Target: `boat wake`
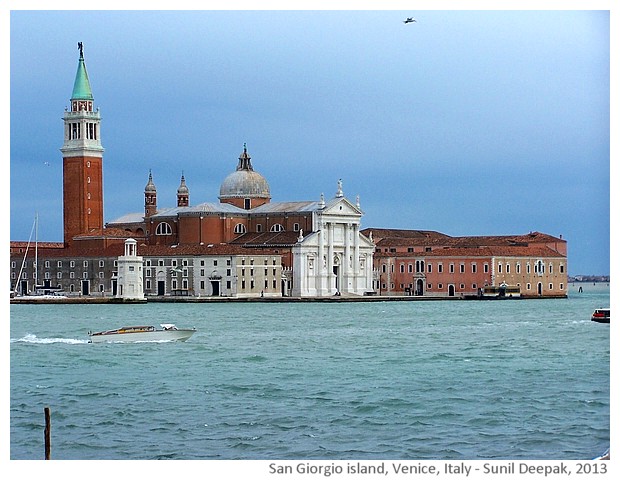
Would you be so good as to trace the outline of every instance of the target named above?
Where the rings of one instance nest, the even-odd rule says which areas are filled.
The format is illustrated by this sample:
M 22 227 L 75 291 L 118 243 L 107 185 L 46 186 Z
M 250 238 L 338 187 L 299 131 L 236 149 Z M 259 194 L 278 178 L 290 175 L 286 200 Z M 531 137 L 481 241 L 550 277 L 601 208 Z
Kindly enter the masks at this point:
M 87 344 L 89 340 L 85 340 L 66 338 L 39 338 L 33 334 L 26 334 L 25 336 L 19 339 L 11 339 L 11 343 L 19 343 L 42 344 L 52 344 L 56 343 L 73 344 Z

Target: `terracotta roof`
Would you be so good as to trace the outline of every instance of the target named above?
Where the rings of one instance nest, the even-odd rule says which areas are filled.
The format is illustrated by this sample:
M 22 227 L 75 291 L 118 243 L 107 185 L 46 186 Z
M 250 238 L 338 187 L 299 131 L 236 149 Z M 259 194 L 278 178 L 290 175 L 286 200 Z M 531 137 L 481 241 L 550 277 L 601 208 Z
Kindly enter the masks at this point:
M 240 236 L 233 240 L 230 244 L 244 245 L 251 247 L 261 246 L 282 247 L 287 247 L 295 245 L 299 236 L 299 232 L 289 231 L 282 232 L 273 232 L 251 233 L 247 233 Z M 304 237 L 313 232 L 304 232 Z
M 131 238 L 135 236 L 135 234 L 120 228 L 113 228 L 92 229 L 90 232 L 74 236 L 74 240 L 86 239 L 99 238 Z
M 241 245 L 221 244 L 187 245 L 170 246 L 158 245 L 150 245 L 139 244 L 137 248 L 137 254 L 140 256 L 157 256 L 161 257 L 168 256 L 190 256 L 213 255 L 253 255 L 275 253 L 270 251 L 266 252 L 262 251 L 259 253 L 255 250 L 251 250 Z
M 435 246 L 470 247 L 510 245 L 515 246 L 526 246 L 532 243 L 549 243 L 566 242 L 565 240 L 546 234 L 538 232 L 533 232 L 523 235 L 474 236 L 463 236 L 453 237 L 435 231 L 415 230 L 377 229 L 368 228 L 361 231 L 367 236 L 372 232 L 376 247 L 386 247 Z

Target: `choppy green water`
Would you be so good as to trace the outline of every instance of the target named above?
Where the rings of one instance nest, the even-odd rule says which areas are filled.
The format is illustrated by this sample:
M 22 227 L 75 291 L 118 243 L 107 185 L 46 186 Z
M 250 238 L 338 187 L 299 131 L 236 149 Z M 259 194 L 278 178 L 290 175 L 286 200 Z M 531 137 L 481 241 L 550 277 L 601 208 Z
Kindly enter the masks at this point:
M 265 304 L 29 305 L 11 305 L 10 455 L 12 459 L 43 459 L 44 405 L 52 409 L 54 459 L 589 459 L 601 453 L 609 446 L 610 410 L 609 367 L 610 349 L 609 326 L 589 321 L 594 308 L 609 305 L 609 287 L 600 285 L 558 300 L 403 302 L 336 304 Z M 128 325 L 168 323 L 197 327 L 198 331 L 187 343 L 88 344 L 86 332 Z

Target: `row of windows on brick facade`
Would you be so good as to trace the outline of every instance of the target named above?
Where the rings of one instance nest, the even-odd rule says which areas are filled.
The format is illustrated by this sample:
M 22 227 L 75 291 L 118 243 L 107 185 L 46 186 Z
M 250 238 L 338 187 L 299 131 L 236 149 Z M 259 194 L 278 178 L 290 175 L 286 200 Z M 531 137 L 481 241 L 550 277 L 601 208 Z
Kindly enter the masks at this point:
M 145 289 L 148 291 L 152 289 L 153 287 L 150 279 L 147 279 L 145 283 Z M 250 290 L 254 290 L 257 288 L 255 279 L 250 279 L 249 282 L 250 286 Z M 178 289 L 178 283 L 176 279 L 173 279 L 171 283 L 171 289 L 175 290 Z M 183 279 L 182 284 L 182 289 L 189 289 L 189 284 L 187 279 Z M 206 288 L 206 284 L 205 280 L 201 280 L 199 283 L 201 291 Z M 242 278 L 241 283 L 241 289 L 246 291 L 246 280 Z M 226 289 L 230 290 L 232 287 L 232 281 L 227 279 L 226 284 Z M 277 279 L 271 279 L 272 287 L 275 290 L 277 287 Z M 268 279 L 264 279 L 264 289 L 268 289 L 270 280 Z
M 425 285 L 427 290 L 433 290 L 433 284 L 429 283 Z M 444 290 L 444 284 L 440 283 L 436 285 L 438 290 Z M 470 286 L 472 290 L 478 290 L 478 285 L 474 283 Z M 531 283 L 526 283 L 526 290 L 530 291 L 532 288 Z M 459 290 L 465 290 L 466 288 L 465 284 L 461 283 L 459 286 Z M 564 284 L 560 282 L 559 287 L 560 290 L 564 290 Z M 405 289 L 405 284 L 400 283 L 400 289 L 403 290 Z M 408 288 L 413 290 L 414 286 L 411 282 L 408 286 Z M 553 290 L 553 283 L 549 283 L 549 290 Z M 387 289 L 387 285 L 385 283 L 381 285 L 383 289 Z M 396 285 L 392 283 L 390 288 L 394 289 Z M 520 283 L 516 285 L 520 287 Z
M 149 267 L 153 264 L 160 266 L 164 266 L 166 262 L 162 259 L 156 260 L 147 259 L 144 264 Z M 178 267 L 179 261 L 182 266 L 187 267 L 189 263 L 187 259 L 178 260 L 174 259 L 170 262 L 172 267 Z M 51 262 L 47 259 L 44 263 L 44 268 L 48 269 L 51 268 Z M 105 268 L 105 260 L 99 260 L 97 265 L 101 268 Z M 76 264 L 75 259 L 68 262 L 70 268 L 75 268 Z M 82 262 L 83 268 L 89 268 L 89 262 L 87 259 Z M 21 279 L 28 279 L 28 272 L 24 269 Z M 51 272 L 43 272 L 45 279 L 51 279 Z M 212 266 L 218 266 L 218 259 L 211 260 Z M 89 278 L 89 272 L 85 271 L 82 274 L 82 278 Z M 62 279 L 62 272 L 56 272 L 56 279 Z M 146 277 L 151 276 L 151 269 L 146 268 Z M 57 263 L 57 268 L 62 268 L 63 263 L 60 259 Z M 17 269 L 17 264 L 14 260 L 11 264 L 12 269 Z M 205 267 L 207 262 L 204 260 L 200 260 L 200 266 Z M 104 272 L 99 272 L 98 276 L 102 279 L 105 278 Z M 75 272 L 69 272 L 69 278 L 75 278 Z M 273 267 L 277 265 L 277 260 L 273 257 L 272 262 Z M 188 276 L 188 270 L 183 268 L 183 276 Z M 205 276 L 205 269 L 200 269 L 200 276 Z M 17 275 L 15 272 L 11 272 L 11 278 L 16 279 Z M 254 259 L 250 258 L 248 263 L 254 266 Z M 227 258 L 226 262 L 227 266 L 231 266 L 231 260 Z M 247 259 L 243 258 L 240 264 L 245 265 Z M 119 265 L 116 259 L 113 262 L 115 268 Z M 264 259 L 264 265 L 268 265 L 268 259 Z M 276 276 L 276 270 L 274 267 L 272 275 Z M 242 269 L 242 275 L 245 275 L 245 269 Z M 176 276 L 176 272 L 173 271 L 171 275 Z M 265 275 L 268 274 L 267 268 L 265 268 Z M 34 260 L 32 267 L 36 268 Z M 253 277 L 253 268 L 251 274 Z M 226 272 L 230 272 L 229 268 Z
M 146 259 L 145 262 L 145 266 L 148 267 L 156 265 L 159 266 L 165 266 L 165 260 L 161 259 L 156 260 Z M 176 260 L 178 259 L 171 259 L 171 266 L 175 267 L 179 265 L 179 261 L 181 266 L 188 266 L 190 262 L 186 259 Z M 210 262 L 212 266 L 217 267 L 219 262 L 219 259 L 214 259 Z M 200 260 L 199 266 L 203 267 L 207 266 L 207 260 Z M 246 265 L 246 258 L 241 258 L 241 265 Z M 249 265 L 254 265 L 254 257 L 249 259 Z M 272 265 L 277 265 L 277 259 L 272 257 Z M 231 267 L 231 259 L 226 259 L 226 265 Z M 268 265 L 268 259 L 264 257 L 264 265 Z
M 511 263 L 502 264 L 498 262 L 497 267 L 497 273 L 511 273 Z M 543 274 L 546 267 L 543 261 L 538 261 L 534 263 L 534 273 Z M 407 272 L 405 272 L 405 263 L 400 263 L 400 273 L 414 273 L 414 263 L 407 264 Z M 415 261 L 415 273 L 424 273 L 425 269 L 425 261 Z M 478 267 L 478 263 L 471 263 L 471 273 L 477 273 Z M 465 273 L 466 263 L 459 263 L 459 273 Z M 433 268 L 431 263 L 426 263 L 426 273 L 432 273 Z M 515 263 L 516 274 L 521 274 L 521 263 Z M 443 273 L 443 263 L 437 263 L 437 273 Z M 449 273 L 455 273 L 455 263 L 449 263 Z M 490 265 L 484 262 L 483 267 L 484 273 L 489 273 Z M 550 262 L 548 265 L 548 273 L 553 274 L 554 265 Z M 528 261 L 526 264 L 526 273 L 531 274 L 531 265 Z M 559 264 L 559 273 L 564 274 L 564 264 Z M 386 273 L 388 266 L 385 262 L 382 266 L 382 273 Z M 393 263 L 390 267 L 392 273 L 395 271 Z
M 155 235 L 163 236 L 166 235 L 172 235 L 173 231 L 172 227 L 167 222 L 162 222 L 157 225 L 155 232 Z M 234 226 L 234 234 L 242 234 L 247 233 L 247 229 L 245 224 L 239 223 Z M 280 224 L 275 224 L 270 227 L 270 232 L 281 232 L 285 231 L 284 225 Z M 256 224 L 256 232 L 260 234 L 263 230 L 263 224 Z M 293 231 L 299 231 L 300 227 L 299 223 L 294 223 L 293 227 Z

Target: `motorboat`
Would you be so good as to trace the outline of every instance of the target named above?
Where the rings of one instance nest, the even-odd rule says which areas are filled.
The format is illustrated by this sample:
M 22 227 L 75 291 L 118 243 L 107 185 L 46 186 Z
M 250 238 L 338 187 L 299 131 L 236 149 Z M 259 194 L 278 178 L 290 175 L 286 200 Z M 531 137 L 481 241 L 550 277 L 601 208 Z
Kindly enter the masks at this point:
M 179 329 L 173 324 L 160 324 L 160 330 L 153 326 L 131 326 L 110 330 L 93 333 L 94 332 L 88 332 L 90 343 L 119 342 L 127 343 L 144 342 L 186 341 L 196 332 L 196 328 L 189 328 Z
M 600 323 L 610 323 L 610 308 L 599 308 L 594 311 L 591 317 L 591 320 Z

